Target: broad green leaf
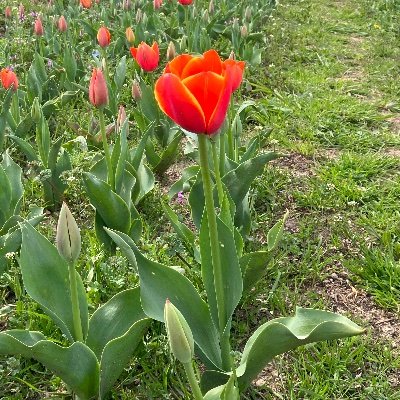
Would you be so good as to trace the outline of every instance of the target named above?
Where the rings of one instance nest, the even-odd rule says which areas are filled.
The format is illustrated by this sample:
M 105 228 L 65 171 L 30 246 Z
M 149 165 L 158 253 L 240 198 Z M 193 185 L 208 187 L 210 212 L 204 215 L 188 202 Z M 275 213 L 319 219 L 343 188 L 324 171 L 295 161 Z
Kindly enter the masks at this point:
M 113 385 L 123 371 L 143 337 L 143 336 L 150 324 L 151 320 L 146 318 L 138 321 L 132 325 L 128 331 L 123 335 L 114 339 L 107 343 L 102 354 L 100 369 L 100 399 L 104 398 L 106 394 L 110 391 Z
M 104 228 L 105 231 L 120 249 L 123 254 L 128 260 L 131 266 L 137 271 L 137 265 L 135 255 L 132 249 L 135 245 L 132 238 L 126 234 L 106 228 Z
M 35 124 L 30 114 L 28 114 L 23 118 L 17 126 L 15 130 L 15 136 L 22 138 L 27 137 L 27 134 L 32 130 L 33 130 Z
M 273 258 L 273 253 L 265 251 L 258 251 L 260 252 L 245 253 L 240 259 L 240 264 L 243 276 L 243 292 L 247 292 L 252 289 L 257 282 L 268 272 L 268 268 Z
M 222 179 L 237 207 L 238 207 L 245 197 L 249 190 L 252 183 L 256 177 L 260 175 L 263 171 L 266 163 L 277 158 L 277 154 L 273 152 L 260 155 L 240 164 L 237 168 L 227 173 Z
M 221 273 L 223 281 L 224 303 L 224 313 L 225 319 L 223 322 L 224 327 L 227 326 L 241 297 L 243 286 L 241 272 L 239 264 L 233 232 L 217 216 L 217 224 L 220 254 L 221 264 Z M 215 325 L 219 327 L 219 315 L 217 305 L 215 282 L 214 273 L 212 262 L 210 236 L 208 224 L 207 213 L 204 212 L 200 233 L 201 272 L 206 292 L 211 314 Z
M 192 219 L 196 227 L 200 230 L 201 220 L 203 215 L 203 211 L 205 206 L 205 202 L 203 188 L 201 173 L 199 172 L 197 176 L 196 180 L 191 189 L 189 196 L 189 202 L 191 210 Z
M 103 220 L 108 227 L 127 233 L 131 225 L 131 218 L 129 208 L 121 197 L 111 190 L 111 186 L 107 183 L 99 179 L 90 173 L 85 173 L 83 181 L 86 191 L 92 204 Z
M 137 147 L 136 148 L 131 150 L 131 164 L 137 171 L 142 161 L 146 147 L 147 141 L 148 141 L 151 134 L 154 123 L 152 122 L 147 126 L 143 135 Z
M 33 332 L 21 330 L 8 330 L 10 331 L 0 332 L 0 354 L 7 355 L 21 355 L 27 358 L 33 358 L 41 363 L 64 381 L 76 394 L 82 400 L 89 400 L 98 396 L 99 384 L 99 365 L 93 352 L 84 344 L 80 342 L 75 342 L 69 347 L 62 347 L 47 339 L 39 332 Z
M 32 145 L 23 139 L 17 136 L 12 135 L 8 135 L 17 145 L 24 154 L 27 157 L 28 161 L 38 161 L 39 159 L 37 154 Z
M 203 301 L 193 285 L 188 279 L 176 270 L 152 261 L 143 256 L 135 246 L 132 250 L 134 251 L 137 263 L 139 273 L 142 305 L 146 315 L 159 321 L 163 321 L 164 317 L 164 310 L 165 302 L 167 298 L 178 308 L 188 323 L 192 331 L 195 341 L 201 350 L 212 363 L 219 368 L 221 367 L 221 358 L 217 331 L 212 321 L 207 304 Z
M 153 91 L 151 87 L 146 85 L 142 80 L 140 84 L 142 95 L 141 99 L 139 101 L 140 106 L 143 113 L 149 121 L 158 121 L 159 117 L 158 105 L 156 103 Z
M 126 73 L 126 56 L 123 56 L 119 62 L 116 68 L 114 77 L 114 81 L 118 90 L 121 90 L 122 87 L 125 79 Z
M 75 340 L 74 335 L 71 298 L 69 282 L 69 275 L 67 262 L 60 256 L 55 246 L 50 243 L 44 236 L 39 233 L 30 225 L 27 223 L 21 227 L 22 233 L 22 243 L 20 261 L 22 276 L 25 288 L 30 297 L 40 304 L 43 309 L 54 321 L 71 341 Z M 82 328 L 84 337 L 86 337 L 88 326 L 88 309 L 85 289 L 78 273 L 76 275 Z
M 168 204 L 162 202 L 162 206 L 165 214 L 168 218 L 170 222 L 173 226 L 178 236 L 182 240 L 186 247 L 192 251 L 194 250 L 195 242 L 195 236 L 193 232 L 184 224 L 180 222 L 177 215 Z
M 0 194 L 0 228 L 10 216 L 10 209 L 12 198 L 11 199 L 12 190 L 10 182 L 6 173 L 1 164 L 0 167 L 0 189 L 1 187 Z
M 284 216 L 281 221 L 278 221 L 268 232 L 267 237 L 268 251 L 271 251 L 275 249 L 279 243 L 282 237 L 285 222 L 289 214 L 289 210 L 288 212 L 287 210 Z
M 130 169 L 136 179 L 135 189 L 132 195 L 132 200 L 134 204 L 138 204 L 142 200 L 144 196 L 154 188 L 155 178 L 153 173 L 142 161 L 136 171 L 132 165 Z
M 245 346 L 237 373 L 239 384 L 242 389 L 248 386 L 251 382 L 276 355 L 284 353 L 297 347 L 305 344 L 325 340 L 329 340 L 342 338 L 362 334 L 364 330 L 344 316 L 325 311 L 301 308 L 297 308 L 296 313 L 294 317 L 285 317 L 274 319 L 260 326 L 249 339 Z
M 154 167 L 154 172 L 160 175 L 164 173 L 171 165 L 175 160 L 179 152 L 179 144 L 182 138 L 182 134 L 179 132 L 177 132 L 174 137 L 174 138 L 168 145 L 161 155 L 159 163 Z
M 47 75 L 44 63 L 43 57 L 37 53 L 35 53 L 34 58 L 34 63 L 33 63 L 35 71 L 35 75 L 42 85 L 45 83 L 48 78 Z
M 4 152 L 1 164 L 7 176 L 10 183 L 11 191 L 11 195 L 10 210 L 15 214 L 19 212 L 19 204 L 21 199 L 23 195 L 22 176 L 22 170 L 19 165 L 15 163 L 7 152 Z
M 89 329 L 86 341 L 87 346 L 93 351 L 100 361 L 104 349 L 108 342 L 125 334 L 130 329 L 132 325 L 139 321 L 146 318 L 141 306 L 140 299 L 140 292 L 138 286 L 137 288 L 125 290 L 112 297 L 109 301 L 97 309 L 90 319 L 89 324 Z
M 200 168 L 198 165 L 194 165 L 196 166 L 190 166 L 184 169 L 182 173 L 182 177 L 172 185 L 168 193 L 168 198 L 171 200 L 174 196 L 180 192 L 184 192 L 190 189 L 190 180 L 191 180 L 195 177 L 196 177 L 199 172 Z
M 239 400 L 240 396 L 239 389 L 235 385 L 236 377 L 232 374 L 229 378 L 228 382 L 226 384 L 215 387 L 207 392 L 204 397 L 204 400 Z

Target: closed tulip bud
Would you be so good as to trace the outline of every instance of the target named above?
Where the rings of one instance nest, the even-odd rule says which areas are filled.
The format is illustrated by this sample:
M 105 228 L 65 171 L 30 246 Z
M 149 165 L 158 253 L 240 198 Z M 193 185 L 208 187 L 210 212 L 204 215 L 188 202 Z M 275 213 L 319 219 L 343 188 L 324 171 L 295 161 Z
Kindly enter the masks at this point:
M 132 98 L 137 101 L 141 99 L 142 95 L 141 89 L 139 84 L 136 79 L 133 81 L 132 88 Z
M 139 24 L 141 22 L 143 14 L 140 8 L 139 8 L 136 13 L 136 23 Z
M 124 0 L 123 3 L 123 8 L 126 12 L 127 11 L 131 9 L 131 0 Z
M 233 50 L 232 50 L 229 56 L 229 59 L 234 60 L 235 60 L 235 54 Z
M 36 36 L 42 36 L 44 32 L 43 26 L 42 22 L 40 18 L 37 18 L 35 21 L 34 28 L 34 32 Z
M 102 70 L 95 68 L 92 73 L 92 75 L 89 86 L 89 98 L 91 103 L 96 107 L 100 107 L 104 106 L 108 104 L 108 91 L 107 86 Z
M 24 8 L 23 4 L 20 4 L 19 6 L 18 13 L 19 19 L 22 21 L 24 18 L 25 17 Z
M 111 36 L 109 31 L 106 27 L 102 26 L 98 31 L 97 36 L 97 40 L 99 44 L 102 48 L 109 46 L 111 40 Z
M 161 7 L 162 3 L 162 0 L 153 0 L 153 6 L 155 10 L 157 10 Z
M 59 17 L 58 24 L 58 28 L 60 32 L 66 32 L 67 30 L 67 23 L 65 18 L 63 15 Z
M 87 9 L 91 8 L 92 3 L 91 0 L 80 0 L 80 4 L 83 8 L 87 8 Z
M 248 36 L 248 31 L 246 26 L 244 25 L 243 25 L 240 30 L 241 36 L 242 37 L 244 38 Z
M 12 10 L 10 6 L 7 6 L 5 9 L 5 18 L 10 19 L 12 16 Z
M 178 309 L 167 299 L 165 304 L 164 313 L 164 320 L 171 351 L 177 360 L 185 364 L 190 363 L 194 354 L 194 340 L 190 328 L 185 319 Z
M 142 15 L 142 20 L 141 20 L 143 25 L 146 26 L 148 21 L 148 18 L 146 13 L 144 11 Z
M 167 51 L 166 58 L 167 56 L 168 61 L 171 61 L 176 55 L 176 51 L 174 43 L 171 41 L 168 46 Z
M 208 10 L 209 12 L 209 14 L 213 15 L 214 11 L 214 2 L 215 1 L 211 0 L 209 4 Z
M 125 32 L 127 41 L 131 44 L 133 44 L 135 40 L 135 36 L 133 31 L 131 27 L 127 27 Z
M 180 44 L 180 48 L 181 52 L 185 51 L 187 47 L 187 39 L 186 35 L 182 35 L 181 41 Z
M 245 18 L 246 22 L 250 22 L 251 20 L 252 15 L 252 11 L 250 7 L 248 5 L 245 10 Z
M 209 21 L 209 12 L 206 10 L 204 10 L 202 15 L 202 19 L 207 25 Z
M 18 87 L 18 80 L 16 75 L 12 70 L 8 68 L 5 68 L 1 70 L 0 75 L 0 79 L 3 87 L 7 90 L 11 87 L 12 87 L 14 91 L 16 91 Z
M 70 263 L 75 263 L 79 256 L 81 248 L 81 240 L 80 231 L 74 218 L 69 209 L 65 203 L 63 203 L 60 213 L 57 226 L 56 240 L 56 244 L 59 254 Z
M 38 98 L 36 97 L 33 102 L 32 104 L 31 111 L 31 115 L 32 119 L 36 124 L 39 123 L 42 115 L 42 113 Z
M 102 66 L 102 70 L 106 71 L 107 70 L 106 67 L 106 59 L 104 58 L 102 58 L 101 62 Z
M 116 132 L 119 132 L 120 130 L 127 118 L 125 107 L 121 105 L 119 108 L 116 124 Z
M 237 18 L 234 18 L 232 25 L 232 29 L 237 32 L 240 30 L 238 20 Z

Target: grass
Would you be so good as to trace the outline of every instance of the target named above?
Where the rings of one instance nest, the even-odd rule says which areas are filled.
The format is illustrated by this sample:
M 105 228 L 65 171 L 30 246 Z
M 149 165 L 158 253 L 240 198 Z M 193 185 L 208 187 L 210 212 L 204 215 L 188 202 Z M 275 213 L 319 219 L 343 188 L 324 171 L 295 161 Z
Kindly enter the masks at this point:
M 253 187 L 253 213 L 255 222 L 249 249 L 259 249 L 268 230 L 288 208 L 290 213 L 281 249 L 265 278 L 239 308 L 233 323 L 237 349 L 241 349 L 249 335 L 258 325 L 274 316 L 291 314 L 296 305 L 343 312 L 368 329 L 364 336 L 345 340 L 309 345 L 274 360 L 245 395 L 244 399 L 309 399 L 400 400 L 400 345 L 398 337 L 400 286 L 399 167 L 400 145 L 399 127 L 392 121 L 400 116 L 400 63 L 400 8 L 395 0 L 339 0 L 281 0 L 264 29 L 267 42 L 262 66 L 252 68 L 246 79 L 255 91 L 249 93 L 258 99 L 265 112 L 257 117 L 260 125 L 272 128 L 270 145 L 286 155 L 272 164 Z M 110 397 L 114 399 L 191 399 L 180 367 L 169 355 L 164 328 L 155 322 Z M 88 289 L 89 302 L 93 310 L 123 287 L 136 285 L 137 279 L 124 258 L 119 255 L 107 259 L 92 231 L 93 212 L 84 197 L 78 176 L 88 165 L 87 155 L 77 155 L 66 196 L 75 204 L 82 204 L 78 222 L 87 228 L 83 230 L 83 252 L 80 272 Z M 0 359 L 0 399 L 24 399 L 67 398 L 63 384 L 38 363 L 18 357 Z M 58 340 L 63 340 L 56 329 L 23 292 L 20 274 L 16 266 L 0 279 L 0 319 L 9 327 L 39 329 Z M 141 247 L 152 258 L 167 264 L 182 264 L 175 251 L 190 262 L 184 249 L 166 222 L 158 202 L 164 194 L 159 183 L 138 208 L 146 222 Z M 39 184 L 27 180 L 28 202 L 40 203 Z M 55 219 L 51 216 L 42 230 L 49 237 L 54 237 Z M 86 127 L 89 117 L 82 112 L 75 117 Z M 57 129 L 61 132 L 66 128 L 66 118 Z M 379 315 L 383 322 L 376 324 L 373 315 Z M 364 308 L 356 307 L 358 303 L 367 304 Z

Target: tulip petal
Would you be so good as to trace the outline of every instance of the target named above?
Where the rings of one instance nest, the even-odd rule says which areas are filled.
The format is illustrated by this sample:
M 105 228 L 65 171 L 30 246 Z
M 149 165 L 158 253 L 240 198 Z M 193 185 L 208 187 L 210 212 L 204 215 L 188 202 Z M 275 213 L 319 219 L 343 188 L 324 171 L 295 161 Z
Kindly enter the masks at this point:
M 232 91 L 231 84 L 225 77 L 225 81 L 223 89 L 220 94 L 218 101 L 213 113 L 208 122 L 207 130 L 206 134 L 212 134 L 218 131 L 225 119 L 229 105 L 231 97 Z
M 225 71 L 224 75 L 226 75 L 230 81 L 232 87 L 232 91 L 234 91 L 239 87 L 241 83 L 243 78 L 243 74 L 245 66 L 245 62 L 243 61 L 237 61 L 230 59 L 226 59 L 223 63 Z
M 199 103 L 177 76 L 171 73 L 166 73 L 159 78 L 155 85 L 155 97 L 162 111 L 183 128 L 194 133 L 205 133 L 206 129 L 206 124 L 203 111 Z
M 193 59 L 189 61 L 183 70 L 181 76 L 182 80 L 189 76 L 197 74 L 201 72 L 205 72 L 210 71 L 220 75 L 223 69 L 223 65 L 220 58 L 218 54 L 215 50 L 209 50 L 204 53 L 202 57 L 193 57 Z
M 183 69 L 184 69 L 189 61 L 195 57 L 189 54 L 181 54 L 173 59 L 172 61 L 168 63 L 165 69 L 165 73 L 172 73 L 178 76 L 179 77 L 181 77 Z
M 213 115 L 217 111 L 219 116 L 220 111 L 216 110 L 220 101 L 222 95 L 224 95 L 227 80 L 223 77 L 213 72 L 208 71 L 206 72 L 202 72 L 196 75 L 185 78 L 182 82 L 195 97 L 203 110 L 207 126 L 207 133 L 209 130 L 208 126 Z M 228 90 L 228 104 L 230 94 Z M 226 108 L 223 113 L 224 115 L 226 112 Z

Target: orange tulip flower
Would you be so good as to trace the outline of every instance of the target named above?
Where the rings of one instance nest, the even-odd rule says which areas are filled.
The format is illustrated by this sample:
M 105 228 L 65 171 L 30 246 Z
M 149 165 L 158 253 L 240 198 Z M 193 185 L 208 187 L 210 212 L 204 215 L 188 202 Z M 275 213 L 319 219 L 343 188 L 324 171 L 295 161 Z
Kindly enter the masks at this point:
M 99 45 L 103 48 L 107 47 L 110 43 L 111 39 L 111 36 L 109 30 L 105 27 L 104 26 L 99 29 L 97 34 L 97 38 Z
M 34 33 L 38 36 L 42 36 L 44 32 L 43 26 L 42 22 L 40 18 L 38 18 L 35 20 L 34 29 Z
M 58 24 L 58 28 L 60 32 L 66 32 L 67 30 L 67 23 L 65 18 L 63 15 L 59 17 Z
M 167 65 L 163 75 L 157 81 L 155 85 L 155 97 L 162 111 L 183 128 L 191 132 L 210 135 L 218 131 L 224 121 L 231 98 L 233 79 L 230 73 L 232 68 L 225 68 L 216 50 L 209 50 L 201 56 L 194 56 L 187 54 L 179 55 Z
M 142 41 L 137 48 L 131 47 L 130 51 L 132 55 L 136 60 L 140 67 L 146 72 L 150 72 L 157 68 L 159 61 L 159 50 L 158 45 L 155 41 L 151 47 Z
M 92 75 L 89 86 L 89 98 L 91 103 L 96 107 L 100 107 L 104 106 L 108 104 L 108 91 L 107 86 L 102 70 L 95 68 L 92 73 Z
M 232 92 L 239 88 L 243 78 L 243 74 L 245 66 L 245 62 L 243 61 L 237 61 L 232 59 L 228 59 L 223 62 L 225 71 L 225 74 L 228 75 L 231 81 L 232 88 Z
M 83 7 L 88 9 L 91 8 L 92 3 L 91 0 L 80 0 L 80 5 Z
M 16 74 L 11 70 L 7 68 L 5 68 L 1 70 L 0 74 L 0 78 L 2 85 L 6 90 L 13 86 L 13 90 L 16 91 L 18 87 L 18 80 Z

